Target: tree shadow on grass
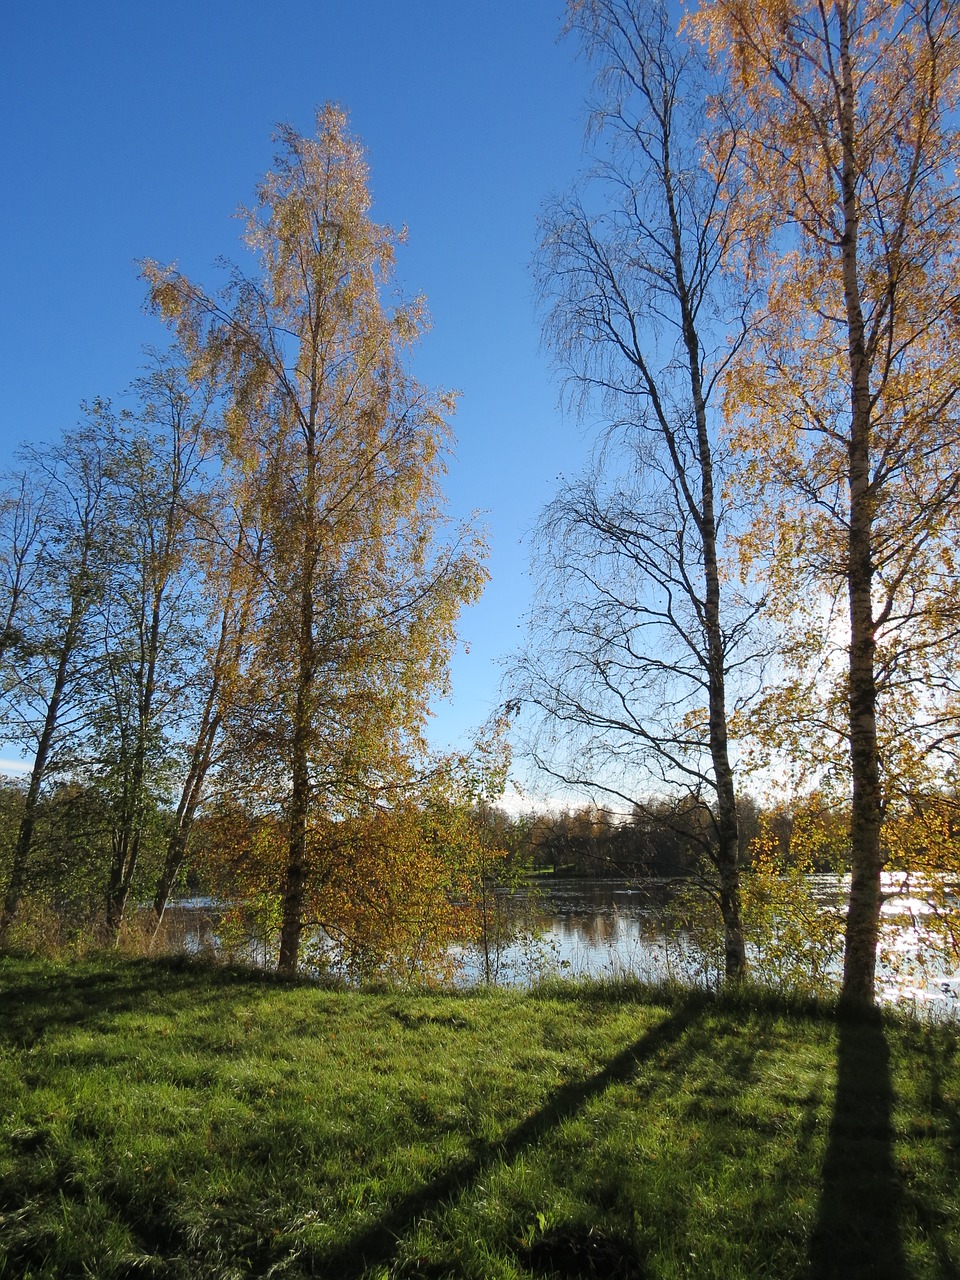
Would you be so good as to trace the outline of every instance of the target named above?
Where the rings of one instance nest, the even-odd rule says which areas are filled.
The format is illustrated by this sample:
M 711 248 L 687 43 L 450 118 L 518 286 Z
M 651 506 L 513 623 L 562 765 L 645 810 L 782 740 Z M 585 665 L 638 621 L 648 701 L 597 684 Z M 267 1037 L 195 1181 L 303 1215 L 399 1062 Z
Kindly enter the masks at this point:
M 859 1017 L 840 1017 L 838 1031 L 836 1092 L 822 1177 L 822 1186 L 817 1219 L 809 1247 L 809 1280 L 857 1280 L 907 1280 L 901 1233 L 902 1188 L 893 1157 L 893 1094 L 889 1053 L 879 1012 Z
M 261 992 L 265 987 L 280 985 L 274 975 L 253 970 L 209 965 L 185 958 L 124 961 L 99 965 L 92 970 L 83 966 L 31 966 L 0 983 L 0 1044 L 28 1048 L 39 1039 L 61 1029 L 108 1022 L 122 1013 L 146 1011 L 154 997 L 162 1001 L 163 1013 L 173 1013 L 182 1003 L 193 1009 L 199 996 L 208 1002 L 212 994 L 221 991 L 227 996 L 241 987 Z M 306 981 L 284 980 L 283 986 L 309 985 Z
M 641 1063 L 679 1040 L 704 1007 L 703 997 L 693 994 L 671 1014 L 610 1060 L 604 1067 L 586 1080 L 570 1083 L 556 1090 L 545 1104 L 497 1142 L 478 1144 L 472 1153 L 417 1190 L 401 1198 L 385 1214 L 357 1232 L 335 1248 L 318 1254 L 314 1260 L 317 1275 L 337 1276 L 342 1280 L 356 1280 L 371 1268 L 392 1258 L 398 1242 L 430 1208 L 463 1195 L 494 1163 L 509 1162 L 574 1115 L 613 1084 L 630 1080 Z

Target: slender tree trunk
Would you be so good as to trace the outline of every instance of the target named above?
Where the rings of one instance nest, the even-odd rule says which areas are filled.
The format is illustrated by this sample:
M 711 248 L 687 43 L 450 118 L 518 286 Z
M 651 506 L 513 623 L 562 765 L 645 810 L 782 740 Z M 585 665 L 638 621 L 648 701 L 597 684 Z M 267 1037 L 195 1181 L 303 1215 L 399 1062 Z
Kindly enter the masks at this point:
M 296 673 L 296 701 L 291 758 L 291 793 L 289 815 L 288 862 L 284 886 L 280 946 L 278 965 L 280 972 L 295 973 L 298 964 L 307 877 L 306 836 L 310 802 L 309 750 L 313 685 L 316 673 L 314 618 L 315 613 L 314 588 L 318 549 L 316 527 L 316 440 L 315 427 L 318 398 L 318 383 L 315 369 L 306 437 L 306 469 L 304 501 L 304 519 L 299 610 L 299 641 Z
M 170 894 L 185 860 L 190 835 L 212 756 L 212 749 L 220 724 L 220 715 L 208 718 L 207 711 L 211 709 L 211 702 L 209 698 L 187 776 L 182 789 L 173 830 L 169 838 L 163 868 L 157 882 L 153 905 L 156 921 L 155 929 L 159 930 Z
M 119 938 L 125 915 L 126 906 L 129 898 L 133 878 L 142 848 L 142 809 L 140 809 L 135 828 L 129 844 L 126 858 L 122 862 L 120 874 L 111 903 L 109 922 L 112 940 L 116 942 Z
M 229 625 L 227 608 L 221 618 L 219 640 L 213 664 L 211 682 L 204 704 L 187 774 L 182 787 L 173 830 L 169 838 L 164 864 L 156 885 L 153 906 L 156 919 L 155 934 L 160 928 L 168 899 L 185 860 L 189 837 L 211 761 L 214 743 L 223 717 L 217 707 L 219 699 Z
M 873 573 L 872 555 L 873 505 L 870 483 L 871 431 L 870 363 L 861 301 L 858 266 L 857 166 L 855 144 L 854 89 L 849 47 L 849 14 L 845 0 L 837 8 L 840 25 L 841 120 L 843 147 L 843 187 L 844 225 L 842 260 L 851 380 L 851 417 L 848 478 L 850 511 L 848 542 L 848 585 L 850 636 L 849 671 L 849 724 L 852 795 L 850 845 L 852 880 L 846 927 L 842 997 L 849 1004 L 873 1003 L 880 916 L 882 855 L 881 845 L 882 805 L 879 778 L 876 715 L 875 626 L 872 597 Z
M 129 892 L 141 849 L 144 806 L 142 793 L 145 781 L 145 770 L 142 755 L 145 745 L 139 739 L 135 747 L 136 755 L 131 776 L 125 783 L 125 795 L 114 843 L 114 850 L 105 898 L 107 934 L 113 942 L 117 941 L 122 927 Z
M 124 870 L 128 855 L 126 822 L 123 821 L 119 830 L 114 831 L 113 852 L 105 896 L 105 936 L 115 943 L 118 938 L 123 916 L 124 904 L 123 886 Z
M 154 937 L 158 933 L 162 923 L 169 897 L 185 860 L 193 814 L 192 811 L 182 820 L 178 814 L 177 823 L 168 840 L 164 865 L 157 882 L 153 904 L 155 919 Z
M 211 666 L 210 681 L 191 755 L 189 768 L 182 787 L 173 830 L 169 839 L 163 868 L 157 882 L 153 905 L 156 920 L 155 933 L 159 931 L 169 896 L 185 860 L 190 834 L 203 792 L 203 786 L 213 758 L 213 750 L 222 722 L 221 693 L 228 670 L 237 668 L 243 650 L 249 598 L 237 610 L 232 596 L 228 594 L 221 616 L 217 646 Z M 244 547 L 244 537 L 241 529 L 234 554 L 234 564 L 239 563 Z
M 729 983 L 742 980 L 748 969 L 740 909 L 739 828 L 733 769 L 730 761 L 726 711 L 725 650 L 721 621 L 721 595 L 717 545 L 717 522 L 714 486 L 714 464 L 708 428 L 701 364 L 701 349 L 684 266 L 680 220 L 674 197 L 674 183 L 667 132 L 664 147 L 664 189 L 673 233 L 675 278 L 696 423 L 701 492 L 699 508 L 693 504 L 693 514 L 698 523 L 703 557 L 704 587 L 703 613 L 708 685 L 708 735 L 716 798 L 716 834 L 715 864 L 719 880 L 720 906 L 724 929 L 725 978 Z
M 123 809 L 121 838 L 118 842 L 115 864 L 112 868 L 107 897 L 107 926 L 115 942 L 122 926 L 132 881 L 141 853 L 146 799 L 145 794 L 148 746 L 160 648 L 160 634 L 163 598 L 166 582 L 154 588 L 146 646 L 140 649 L 145 658 L 142 689 L 137 708 L 137 723 L 131 772 L 127 790 L 128 800 Z
M 746 950 L 740 911 L 739 832 L 733 769 L 730 761 L 727 729 L 724 648 L 720 617 L 720 582 L 717 555 L 712 463 L 703 402 L 701 394 L 696 397 L 702 488 L 703 518 L 702 532 L 705 581 L 704 621 L 707 645 L 708 677 L 708 721 L 709 745 L 716 792 L 716 865 L 719 878 L 721 912 L 724 925 L 725 959 L 725 978 L 733 982 L 741 980 L 747 972 Z
M 306 732 L 300 712 L 303 700 L 302 691 L 299 698 L 298 720 L 294 733 L 288 836 L 288 857 L 283 896 L 281 931 L 278 966 L 279 972 L 293 974 L 297 969 L 303 922 L 303 911 L 307 876 L 306 863 L 306 832 L 309 803 L 309 773 L 306 746 Z
M 21 818 L 0 920 L 0 945 L 6 945 L 10 929 L 18 913 L 23 893 L 31 848 L 41 785 L 49 752 L 49 739 L 45 744 L 43 737 L 36 757 L 24 803 L 24 808 Z

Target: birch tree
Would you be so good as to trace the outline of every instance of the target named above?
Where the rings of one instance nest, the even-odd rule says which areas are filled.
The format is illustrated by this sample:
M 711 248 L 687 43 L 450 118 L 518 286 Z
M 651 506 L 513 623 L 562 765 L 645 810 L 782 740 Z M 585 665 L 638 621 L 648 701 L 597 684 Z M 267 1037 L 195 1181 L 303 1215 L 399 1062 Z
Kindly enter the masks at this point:
M 547 332 L 562 369 L 608 423 L 595 472 L 564 486 L 542 521 L 539 561 L 543 582 L 531 644 L 518 674 L 517 693 L 542 712 L 568 752 L 538 757 L 567 783 L 604 790 L 633 806 L 648 792 L 675 794 L 677 815 L 698 812 L 693 831 L 712 870 L 709 880 L 723 919 L 727 978 L 741 977 L 747 966 L 741 925 L 737 808 L 728 723 L 739 672 L 747 658 L 752 608 L 722 576 L 722 559 L 730 525 L 720 490 L 727 462 L 718 434 L 718 379 L 742 335 L 743 299 L 723 273 L 733 229 L 721 196 L 735 145 L 729 140 L 714 154 L 715 173 L 705 167 L 706 70 L 695 44 L 675 35 L 667 8 L 623 0 L 577 0 L 569 5 L 569 23 L 598 72 L 598 170 L 579 190 L 546 215 L 538 273 L 548 306 Z
M 166 358 L 135 384 L 136 407 L 101 416 L 107 485 L 102 521 L 109 550 L 105 591 L 96 611 L 102 648 L 101 679 L 88 698 L 84 769 L 107 800 L 112 825 L 111 856 L 105 894 L 107 932 L 117 937 L 150 827 L 159 843 L 159 813 L 174 786 L 177 751 L 193 685 L 202 670 L 199 527 L 209 519 L 211 451 L 208 396 L 200 388 L 191 388 L 177 362 Z
M 255 486 L 258 501 L 251 528 L 263 545 L 249 669 L 229 725 L 239 762 L 282 816 L 286 850 L 277 886 L 282 903 L 279 964 L 284 971 L 296 969 L 312 879 L 323 875 L 323 839 L 312 842 L 311 830 L 388 789 L 422 745 L 422 731 L 431 693 L 444 690 L 458 609 L 478 593 L 483 576 L 472 534 L 445 536 L 440 488 L 453 396 L 421 387 L 405 368 L 410 349 L 427 323 L 422 298 L 389 309 L 383 301 L 399 236 L 371 220 L 366 162 L 341 110 L 328 105 L 318 113 L 315 139 L 282 126 L 275 166 L 259 183 L 256 205 L 246 214 L 246 243 L 260 264 L 253 274 L 235 270 L 221 295 L 210 294 L 173 269 L 145 263 L 153 304 L 172 323 L 198 377 L 217 387 L 227 400 L 225 459 L 238 483 Z
M 751 239 L 742 267 L 765 289 L 762 307 L 730 378 L 728 407 L 738 423 L 738 444 L 750 457 L 743 479 L 765 506 L 749 544 L 782 603 L 783 624 L 794 620 L 792 653 L 802 670 L 769 704 L 779 725 L 805 721 L 813 754 L 842 743 L 851 804 L 850 845 L 852 884 L 846 927 L 843 992 L 851 1002 L 872 1002 L 885 865 L 884 820 L 921 773 L 948 769 L 955 754 L 956 686 L 952 671 L 957 634 L 955 575 L 960 460 L 958 306 L 957 110 L 960 7 L 952 0 L 919 0 L 893 5 L 872 0 L 710 0 L 694 21 L 728 77 L 716 111 L 737 136 L 737 215 Z
M 224 746 L 224 724 L 237 693 L 248 657 L 247 635 L 257 594 L 260 544 L 251 540 L 244 509 L 221 507 L 207 523 L 199 542 L 196 567 L 201 576 L 200 592 L 207 605 L 202 633 L 207 637 L 191 682 L 191 696 L 185 711 L 179 735 L 182 754 L 182 768 L 175 812 L 169 829 L 163 865 L 156 879 L 153 902 L 157 930 L 161 925 L 170 894 L 185 864 L 194 823 L 206 797 L 209 774 L 222 762 Z

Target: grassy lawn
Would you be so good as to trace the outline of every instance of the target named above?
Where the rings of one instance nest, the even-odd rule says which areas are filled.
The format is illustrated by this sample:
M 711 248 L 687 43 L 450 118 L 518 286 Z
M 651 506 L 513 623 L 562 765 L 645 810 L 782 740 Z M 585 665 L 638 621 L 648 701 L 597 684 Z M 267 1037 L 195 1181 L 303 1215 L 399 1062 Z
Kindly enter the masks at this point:
M 187 963 L 100 961 L 70 965 L 0 958 L 0 1277 L 217 1277 L 680 1277 L 955 1277 L 960 1275 L 960 1031 L 893 1018 L 839 1021 L 829 1009 L 800 1008 L 757 996 L 737 1000 L 651 992 L 628 985 L 462 995 L 336 992 Z

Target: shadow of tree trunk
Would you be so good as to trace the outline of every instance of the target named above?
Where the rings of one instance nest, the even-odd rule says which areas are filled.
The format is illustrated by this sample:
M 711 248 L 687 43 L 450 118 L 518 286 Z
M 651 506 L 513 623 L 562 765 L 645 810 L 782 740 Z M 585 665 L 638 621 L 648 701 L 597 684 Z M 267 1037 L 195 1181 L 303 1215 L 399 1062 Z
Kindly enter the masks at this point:
M 811 1238 L 809 1280 L 869 1278 L 873 1280 L 906 1280 L 907 1274 L 900 1233 L 902 1190 L 893 1155 L 893 1097 L 889 1053 L 879 1013 L 859 1018 L 840 1018 L 838 1032 L 836 1093 L 824 1165 L 817 1221 Z
M 462 1196 L 494 1163 L 510 1161 L 615 1083 L 632 1078 L 640 1064 L 679 1039 L 702 1010 L 704 1001 L 693 995 L 670 1016 L 653 1026 L 638 1040 L 624 1049 L 590 1078 L 561 1087 L 535 1112 L 497 1142 L 481 1145 L 421 1188 L 397 1201 L 387 1212 L 333 1249 L 315 1258 L 315 1274 L 346 1280 L 355 1280 L 370 1268 L 388 1261 L 395 1252 L 399 1241 L 427 1211 Z

